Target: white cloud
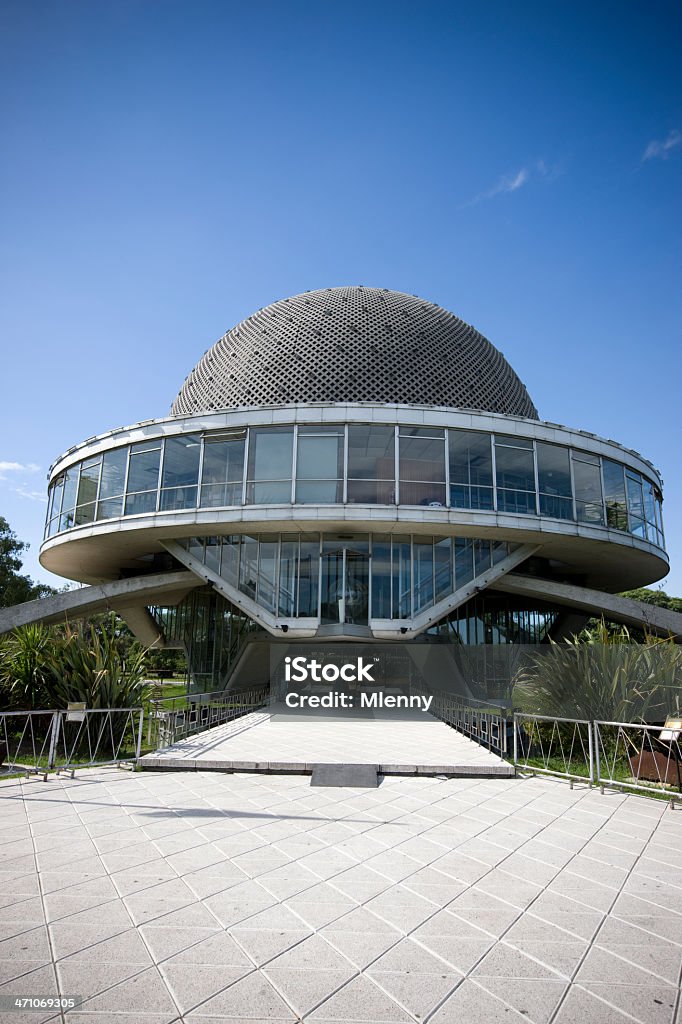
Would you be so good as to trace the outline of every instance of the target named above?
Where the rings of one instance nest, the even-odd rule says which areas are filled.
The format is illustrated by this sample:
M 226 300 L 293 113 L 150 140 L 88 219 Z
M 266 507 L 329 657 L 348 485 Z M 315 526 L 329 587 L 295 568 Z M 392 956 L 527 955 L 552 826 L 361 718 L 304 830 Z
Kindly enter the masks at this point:
M 529 182 L 533 177 L 548 178 L 552 179 L 558 175 L 559 171 L 547 165 L 543 159 L 521 167 L 515 174 L 501 176 L 495 185 L 489 189 L 480 193 L 463 206 L 468 207 L 475 205 L 484 200 L 491 199 L 499 195 L 512 193 L 517 191 Z
M 46 504 L 47 502 L 47 498 L 44 491 L 30 490 L 24 488 L 24 487 L 19 486 L 11 488 L 13 492 L 23 497 L 33 501 L 37 501 Z
M 7 474 L 13 474 L 34 473 L 40 470 L 40 466 L 33 463 L 24 464 L 13 461 L 6 461 L 0 460 L 0 481 L 8 479 Z
M 678 147 L 682 144 L 682 133 L 676 129 L 671 129 L 664 140 L 652 140 L 647 146 L 641 158 L 643 162 L 656 158 L 663 159 L 668 159 L 670 152 Z

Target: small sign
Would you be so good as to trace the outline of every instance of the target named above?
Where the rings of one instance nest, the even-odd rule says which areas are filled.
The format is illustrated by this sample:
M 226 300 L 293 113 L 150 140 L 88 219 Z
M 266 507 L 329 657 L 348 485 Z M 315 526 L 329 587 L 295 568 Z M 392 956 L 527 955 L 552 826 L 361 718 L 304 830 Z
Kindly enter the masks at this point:
M 83 722 L 86 717 L 86 702 L 69 702 L 67 705 L 67 713 L 66 720 L 69 722 Z
M 664 742 L 672 743 L 678 740 L 682 731 L 682 719 L 678 718 L 667 718 L 665 722 L 664 726 L 659 735 L 659 739 Z

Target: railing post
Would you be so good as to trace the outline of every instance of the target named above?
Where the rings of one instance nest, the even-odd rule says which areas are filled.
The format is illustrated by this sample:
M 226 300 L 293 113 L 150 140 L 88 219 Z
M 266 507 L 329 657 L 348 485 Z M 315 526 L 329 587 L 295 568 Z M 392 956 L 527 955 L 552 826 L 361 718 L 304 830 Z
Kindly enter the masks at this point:
M 141 748 L 143 729 L 144 713 L 144 709 L 140 708 L 140 720 L 138 730 L 136 750 L 135 759 L 135 770 L 137 767 L 137 762 L 139 761 L 141 753 Z
M 517 716 L 515 712 L 512 719 L 513 723 L 513 761 L 515 768 L 518 764 L 518 727 Z
M 594 760 L 594 751 L 595 745 L 594 741 L 593 728 L 596 734 L 596 723 L 588 723 L 588 739 L 589 761 L 589 788 L 592 788 L 594 781 L 594 773 L 595 769 Z
M 600 734 L 598 722 L 595 720 L 593 724 L 593 748 L 594 770 L 594 782 L 600 786 L 600 791 L 603 795 L 604 789 L 601 778 L 600 759 L 600 753 L 599 749 L 600 739 Z
M 61 719 L 61 711 L 55 711 L 52 717 L 50 743 L 48 755 L 47 768 L 49 770 L 55 767 L 56 755 Z M 45 782 L 47 779 L 47 772 L 43 777 Z

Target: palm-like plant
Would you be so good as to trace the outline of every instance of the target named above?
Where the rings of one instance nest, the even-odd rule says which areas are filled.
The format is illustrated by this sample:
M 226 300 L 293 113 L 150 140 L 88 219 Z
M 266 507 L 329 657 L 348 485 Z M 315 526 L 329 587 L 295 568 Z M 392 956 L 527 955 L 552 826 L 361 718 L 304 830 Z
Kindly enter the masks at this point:
M 108 621 L 102 626 L 91 625 L 81 632 L 67 628 L 63 642 L 55 648 L 51 660 L 51 691 L 54 705 L 63 706 L 70 702 L 84 702 L 89 709 L 137 707 L 149 698 L 153 686 L 145 679 L 146 663 L 146 651 L 138 644 L 124 645 L 119 642 L 114 621 Z
M 648 638 L 646 644 L 634 644 L 626 627 L 613 634 L 603 621 L 597 628 L 561 643 L 553 643 L 543 651 L 531 652 L 515 678 L 514 701 L 519 710 L 529 713 L 576 719 L 628 722 L 661 721 L 676 708 L 682 688 L 682 649 L 671 641 Z
M 55 647 L 59 645 L 59 639 L 52 628 L 36 622 L 16 629 L 1 640 L 0 647 L 0 684 L 7 695 L 7 703 L 23 709 L 27 708 L 34 709 L 49 706 L 50 698 Z

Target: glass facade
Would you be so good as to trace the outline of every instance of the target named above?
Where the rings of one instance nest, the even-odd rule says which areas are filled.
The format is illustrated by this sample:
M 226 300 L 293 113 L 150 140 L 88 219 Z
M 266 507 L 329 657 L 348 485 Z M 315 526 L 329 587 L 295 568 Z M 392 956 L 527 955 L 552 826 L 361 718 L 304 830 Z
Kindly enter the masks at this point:
M 244 505 L 337 504 L 403 505 L 543 516 L 621 530 L 663 547 L 662 496 L 655 482 L 614 460 L 557 444 L 504 434 L 491 434 L 477 431 L 408 426 L 328 424 L 257 427 L 156 438 L 107 451 L 69 467 L 52 482 L 49 493 L 46 538 L 80 525 L 118 517 L 199 508 L 227 508 Z
M 277 534 L 256 536 L 240 535 L 193 538 L 178 543 L 189 553 L 231 585 L 271 613 L 285 618 L 314 618 L 322 624 L 346 623 L 367 626 L 371 619 L 409 620 L 495 565 L 515 547 L 506 542 L 477 539 L 414 535 L 359 534 L 355 536 L 324 534 Z
M 560 618 L 561 610 L 541 602 L 522 602 L 509 595 L 488 592 L 478 595 L 435 623 L 414 642 L 422 645 L 426 643 L 448 644 L 453 658 L 453 682 L 464 676 L 469 689 L 484 700 L 510 695 L 511 683 L 519 666 L 518 645 L 537 645 L 547 642 L 553 625 Z M 230 685 L 232 672 L 244 663 L 240 660 L 248 642 L 271 642 L 271 637 L 227 599 L 208 587 L 193 592 L 175 606 L 149 608 L 170 643 L 182 647 L 187 655 L 190 679 L 190 694 L 220 690 Z M 394 647 L 399 656 L 412 641 Z M 372 558 L 376 558 L 377 547 L 374 541 Z

